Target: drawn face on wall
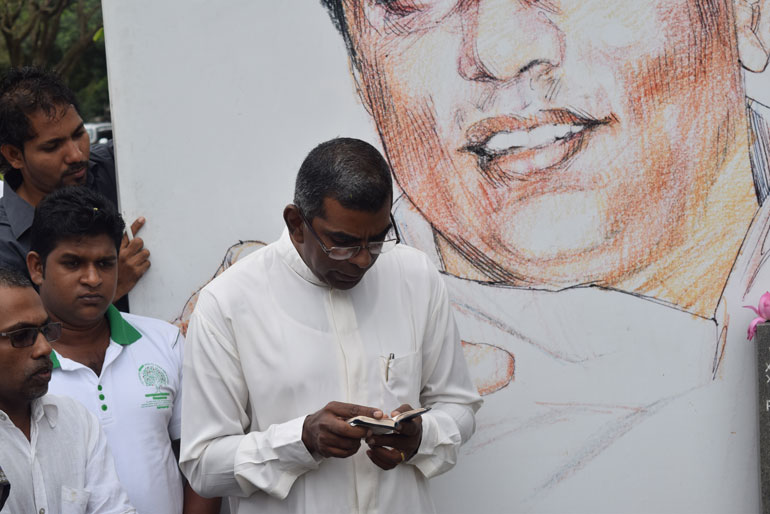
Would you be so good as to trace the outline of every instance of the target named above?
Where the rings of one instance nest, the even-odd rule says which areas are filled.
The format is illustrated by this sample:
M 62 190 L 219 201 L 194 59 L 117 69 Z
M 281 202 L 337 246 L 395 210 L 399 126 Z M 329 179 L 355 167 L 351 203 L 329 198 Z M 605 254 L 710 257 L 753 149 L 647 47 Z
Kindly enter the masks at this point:
M 725 158 L 740 150 L 745 155 L 745 107 L 730 3 L 695 0 L 347 0 L 343 6 L 355 54 L 355 75 L 364 101 L 375 120 L 398 183 L 412 202 L 449 244 L 490 279 L 531 286 L 562 287 L 589 282 L 612 286 L 646 267 L 681 242 L 703 208 Z

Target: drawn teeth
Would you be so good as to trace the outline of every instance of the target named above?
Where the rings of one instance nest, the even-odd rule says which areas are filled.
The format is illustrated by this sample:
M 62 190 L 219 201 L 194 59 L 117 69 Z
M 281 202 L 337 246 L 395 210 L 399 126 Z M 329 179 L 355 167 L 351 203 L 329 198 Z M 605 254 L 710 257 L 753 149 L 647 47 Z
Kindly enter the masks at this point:
M 583 129 L 584 125 L 577 125 L 563 124 L 555 125 L 554 124 L 538 126 L 531 130 L 523 130 L 508 132 L 501 132 L 496 134 L 486 142 L 485 147 L 489 153 L 502 153 L 513 148 L 535 148 L 553 143 L 557 140 L 562 139 Z
M 525 147 L 530 145 L 530 135 L 529 131 L 517 131 L 513 132 L 502 132 L 497 134 L 488 140 L 485 146 L 491 153 L 498 153 L 513 147 Z

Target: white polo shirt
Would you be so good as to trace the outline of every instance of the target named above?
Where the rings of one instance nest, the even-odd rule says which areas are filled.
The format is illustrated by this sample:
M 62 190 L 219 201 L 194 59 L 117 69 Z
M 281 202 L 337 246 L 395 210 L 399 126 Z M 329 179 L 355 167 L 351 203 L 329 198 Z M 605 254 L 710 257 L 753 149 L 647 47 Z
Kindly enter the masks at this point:
M 170 442 L 181 437 L 181 388 L 184 339 L 177 328 L 164 321 L 120 312 L 111 305 L 106 314 L 110 325 L 111 337 L 105 356 L 100 377 L 85 365 L 62 356 L 55 351 L 51 355 L 54 366 L 48 392 L 72 397 L 78 400 L 99 419 L 114 457 L 119 478 L 138 514 L 177 514 L 182 512 L 183 500 L 183 487 L 182 478 Z

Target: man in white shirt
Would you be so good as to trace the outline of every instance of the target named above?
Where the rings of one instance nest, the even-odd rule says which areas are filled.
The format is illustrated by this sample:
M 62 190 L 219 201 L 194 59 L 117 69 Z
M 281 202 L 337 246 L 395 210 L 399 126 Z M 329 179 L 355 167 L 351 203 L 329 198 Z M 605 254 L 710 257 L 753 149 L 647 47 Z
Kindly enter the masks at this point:
M 51 375 L 50 344 L 61 334 L 61 325 L 51 321 L 30 282 L 17 271 L 0 269 L 0 442 L 0 461 L 5 475 L 12 486 L 4 512 L 15 513 L 64 514 L 87 513 L 135 513 L 119 482 L 105 438 L 96 419 L 79 404 L 68 398 L 45 395 Z
M 10 491 L 10 484 L 6 476 L 1 467 L 0 468 L 0 509 L 1 511 L 6 502 L 8 498 Z
M 246 257 L 211 282 L 201 293 L 188 330 L 189 346 L 186 352 L 181 464 L 194 489 L 206 495 L 231 496 L 230 506 L 234 513 L 277 512 L 433 512 L 427 480 L 453 467 L 460 446 L 473 434 L 480 398 L 469 378 L 445 288 L 434 266 L 419 251 L 398 245 L 391 217 L 392 183 L 387 163 L 372 145 L 353 139 L 336 139 L 317 146 L 303 162 L 297 178 L 294 203 L 283 210 L 288 230 L 278 241 Z M 348 418 L 361 414 L 379 418 L 420 406 L 433 409 L 389 435 L 376 435 L 347 423 Z
M 107 198 L 84 187 L 76 186 L 60 189 L 49 195 L 37 206 L 31 230 L 31 250 L 26 258 L 31 278 L 39 287 L 43 303 L 51 318 L 63 325 L 61 337 L 53 344 L 51 392 L 75 398 L 100 420 L 116 463 L 117 472 L 132 502 L 140 513 L 180 514 L 192 504 L 218 512 L 217 501 L 199 498 L 190 490 L 183 494 L 183 481 L 171 444 L 180 438 L 183 339 L 177 328 L 163 321 L 119 312 L 111 303 L 117 286 L 118 252 L 125 224 L 114 206 Z

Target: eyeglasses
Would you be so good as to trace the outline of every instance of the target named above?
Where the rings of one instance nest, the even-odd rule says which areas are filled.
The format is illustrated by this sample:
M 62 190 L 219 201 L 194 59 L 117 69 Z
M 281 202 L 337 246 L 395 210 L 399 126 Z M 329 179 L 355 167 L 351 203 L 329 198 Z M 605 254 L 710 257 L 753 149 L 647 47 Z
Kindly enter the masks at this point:
M 34 345 L 37 337 L 38 332 L 43 334 L 43 335 L 49 343 L 58 340 L 62 332 L 62 325 L 58 322 L 50 322 L 40 326 L 23 328 L 7 332 L 0 332 L 0 337 L 6 337 L 10 339 L 12 347 L 17 348 L 22 348 Z
M 365 245 L 360 245 L 345 247 L 338 247 L 336 246 L 329 248 L 325 246 L 321 239 L 303 213 L 299 211 L 300 216 L 321 247 L 328 257 L 334 260 L 346 260 L 355 257 L 365 247 L 372 256 L 388 252 L 394 248 L 401 241 L 394 221 L 392 215 L 390 217 L 392 228 L 395 234 L 395 238 L 388 239 L 381 241 L 375 241 L 369 242 Z

